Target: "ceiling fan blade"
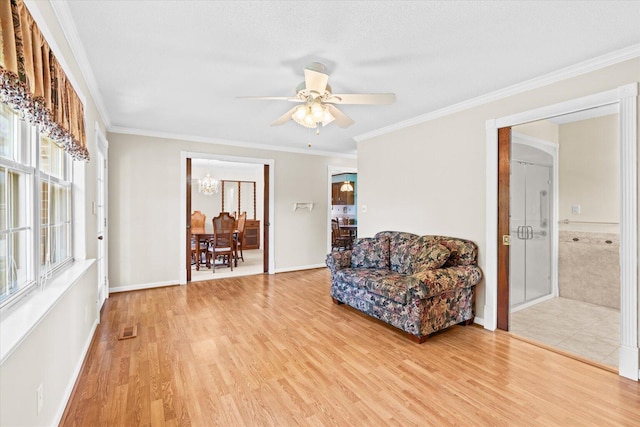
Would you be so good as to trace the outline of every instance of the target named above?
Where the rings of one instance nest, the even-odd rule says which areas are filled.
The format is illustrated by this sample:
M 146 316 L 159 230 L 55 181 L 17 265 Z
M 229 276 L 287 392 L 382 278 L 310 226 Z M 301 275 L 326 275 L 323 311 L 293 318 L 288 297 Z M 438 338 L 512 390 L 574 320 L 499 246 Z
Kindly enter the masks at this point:
M 328 102 L 338 104 L 363 104 L 382 105 L 393 104 L 396 99 L 395 93 L 377 93 L 375 94 L 333 94 L 325 101 Z
M 304 101 L 296 97 L 274 96 L 239 96 L 238 99 L 243 99 L 264 100 L 284 100 L 292 102 L 302 102 Z
M 296 106 L 287 111 L 287 112 L 273 122 L 272 121 L 271 126 L 276 126 L 281 125 L 285 123 L 289 120 L 290 120 L 293 114 L 298 107 L 299 106 Z
M 304 68 L 305 82 L 305 86 L 308 91 L 316 93 L 320 95 L 324 94 L 328 81 L 328 75 L 308 68 Z
M 339 127 L 344 128 L 348 127 L 356 122 L 343 113 L 336 107 L 330 104 L 324 104 L 334 118 Z

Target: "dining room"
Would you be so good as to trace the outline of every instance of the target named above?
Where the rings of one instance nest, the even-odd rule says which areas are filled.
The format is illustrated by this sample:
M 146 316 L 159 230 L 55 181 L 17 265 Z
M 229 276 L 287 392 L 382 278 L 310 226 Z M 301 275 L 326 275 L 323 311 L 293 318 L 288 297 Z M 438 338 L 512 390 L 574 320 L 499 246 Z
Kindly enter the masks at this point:
M 264 273 L 263 231 L 264 195 L 264 166 L 258 164 L 233 162 L 214 159 L 204 159 L 194 158 L 191 162 L 190 252 L 190 264 L 191 282 Z

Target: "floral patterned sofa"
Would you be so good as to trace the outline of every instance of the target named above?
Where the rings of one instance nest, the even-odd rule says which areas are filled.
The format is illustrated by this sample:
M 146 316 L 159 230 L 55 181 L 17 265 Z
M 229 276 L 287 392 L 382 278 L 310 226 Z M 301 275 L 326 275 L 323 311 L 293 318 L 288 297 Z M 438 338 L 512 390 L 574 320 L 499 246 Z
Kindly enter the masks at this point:
M 331 252 L 325 260 L 331 272 L 331 296 L 336 304 L 345 303 L 367 314 L 405 331 L 414 340 L 421 343 L 432 333 L 459 323 L 470 324 L 474 318 L 475 287 L 483 276 L 477 264 L 477 247 L 472 241 L 442 236 L 421 236 L 404 232 L 385 231 L 376 234 L 373 238 L 362 238 L 355 241 L 352 250 Z

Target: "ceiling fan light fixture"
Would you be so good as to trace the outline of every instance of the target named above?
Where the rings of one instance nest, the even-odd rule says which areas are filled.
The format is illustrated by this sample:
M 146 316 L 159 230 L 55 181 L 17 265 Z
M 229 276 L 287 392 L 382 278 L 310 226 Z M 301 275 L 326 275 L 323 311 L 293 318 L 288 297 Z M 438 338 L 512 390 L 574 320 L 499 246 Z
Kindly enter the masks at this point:
M 329 124 L 334 121 L 334 117 L 325 107 L 324 111 L 324 115 L 322 121 L 322 125 L 325 126 Z
M 311 105 L 310 110 L 311 114 L 315 122 L 321 122 L 324 120 L 325 114 L 325 109 L 323 105 L 319 102 L 315 102 Z
M 295 122 L 305 127 L 310 128 L 316 128 L 317 124 L 313 117 L 311 113 L 310 107 L 307 105 L 301 105 L 295 110 L 291 117 Z
M 318 128 L 321 123 L 323 127 L 334 121 L 335 117 L 331 113 L 325 104 L 324 105 L 321 101 L 315 100 L 304 105 L 298 106 L 291 115 L 291 118 L 297 123 L 308 128 Z
M 305 105 L 299 105 L 293 114 L 292 117 L 296 122 L 302 124 L 301 122 L 303 121 L 307 114 Z
M 306 115 L 303 121 L 305 126 L 309 128 L 313 128 L 317 127 L 317 123 L 313 117 L 313 115 L 309 113 L 309 114 Z

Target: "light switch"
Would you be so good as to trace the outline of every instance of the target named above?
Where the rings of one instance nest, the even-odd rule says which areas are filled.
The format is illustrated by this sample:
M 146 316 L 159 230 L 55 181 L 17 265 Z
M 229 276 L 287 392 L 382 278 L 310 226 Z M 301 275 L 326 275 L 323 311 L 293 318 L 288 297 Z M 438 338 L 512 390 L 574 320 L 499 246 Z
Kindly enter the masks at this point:
M 362 205 L 362 213 L 366 213 L 367 211 L 367 205 Z
M 581 208 L 582 207 L 578 204 L 574 204 L 573 206 L 572 204 L 571 210 L 572 214 L 580 214 Z

